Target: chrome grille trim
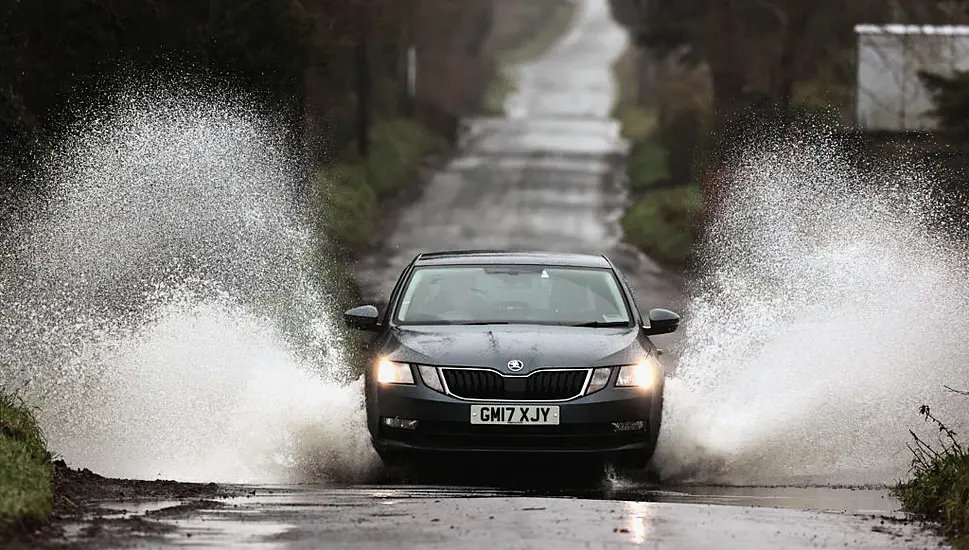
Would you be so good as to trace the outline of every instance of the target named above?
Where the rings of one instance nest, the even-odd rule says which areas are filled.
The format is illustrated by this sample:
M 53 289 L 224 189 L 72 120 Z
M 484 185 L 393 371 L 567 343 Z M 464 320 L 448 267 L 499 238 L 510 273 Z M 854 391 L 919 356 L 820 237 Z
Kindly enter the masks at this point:
M 593 368 L 540 368 L 527 374 L 522 374 L 509 375 L 495 369 L 475 367 L 449 367 L 436 367 L 446 395 L 463 401 L 489 403 L 559 403 L 571 401 L 585 395 L 591 380 Z M 532 400 L 484 399 L 463 397 L 455 394 L 451 391 L 443 372 L 445 370 L 483 371 L 496 374 L 503 378 L 527 378 L 540 372 L 585 372 L 585 377 L 581 388 L 577 394 L 568 398 L 552 400 Z

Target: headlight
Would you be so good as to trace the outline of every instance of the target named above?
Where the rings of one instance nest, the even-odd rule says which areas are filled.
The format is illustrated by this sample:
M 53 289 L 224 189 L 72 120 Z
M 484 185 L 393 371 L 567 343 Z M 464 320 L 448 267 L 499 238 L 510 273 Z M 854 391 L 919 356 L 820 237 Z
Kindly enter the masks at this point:
M 593 372 L 588 388 L 586 392 L 587 395 L 603 389 L 608 383 L 612 370 L 611 368 L 607 367 L 603 368 L 596 368 Z
M 644 389 L 649 389 L 655 385 L 661 372 L 660 366 L 657 360 L 651 355 L 645 358 L 635 365 L 629 365 L 621 367 L 615 385 L 618 387 L 638 387 Z
M 428 387 L 439 392 L 444 393 L 443 385 L 438 374 L 437 368 L 430 366 L 422 366 L 424 365 L 418 367 L 422 381 Z
M 410 365 L 406 363 L 396 363 L 385 358 L 379 360 L 377 366 L 377 379 L 380 384 L 406 384 L 413 385 L 414 381 L 413 374 Z

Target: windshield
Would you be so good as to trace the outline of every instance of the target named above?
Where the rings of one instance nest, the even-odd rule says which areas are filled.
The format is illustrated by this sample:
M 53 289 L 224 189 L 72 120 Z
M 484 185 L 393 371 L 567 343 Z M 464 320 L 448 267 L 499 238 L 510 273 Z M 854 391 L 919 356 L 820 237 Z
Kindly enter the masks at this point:
M 630 317 L 625 299 L 614 274 L 610 269 L 516 265 L 492 265 L 488 266 L 448 266 L 417 268 L 411 276 L 396 313 L 396 321 L 402 325 L 435 324 L 485 324 L 498 323 L 580 325 L 629 325 Z

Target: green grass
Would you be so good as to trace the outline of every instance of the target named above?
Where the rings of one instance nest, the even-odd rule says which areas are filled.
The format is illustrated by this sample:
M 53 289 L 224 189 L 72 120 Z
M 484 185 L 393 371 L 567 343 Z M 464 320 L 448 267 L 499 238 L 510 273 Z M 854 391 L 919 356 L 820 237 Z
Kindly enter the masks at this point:
M 670 176 L 668 151 L 657 135 L 657 125 L 655 116 L 647 110 L 633 106 L 615 109 L 614 116 L 620 121 L 623 136 L 630 142 L 630 148 L 627 173 L 631 189 L 636 192 L 648 189 L 658 183 L 668 180 Z
M 669 163 L 669 154 L 667 148 L 655 138 L 633 144 L 627 170 L 630 188 L 635 193 L 649 190 L 658 184 L 667 182 L 670 178 Z
M 939 442 L 930 445 L 912 432 L 914 442 L 909 446 L 913 454 L 911 478 L 897 484 L 893 491 L 905 510 L 923 520 L 938 523 L 957 548 L 969 549 L 969 450 L 956 439 L 956 434 L 935 417 L 926 405 L 920 411 L 925 419 L 939 429 Z
M 659 262 L 672 267 L 685 268 L 692 260 L 695 236 L 695 224 L 702 208 L 701 195 L 698 186 L 684 186 L 653 191 L 646 194 L 627 211 L 622 220 L 626 240 L 646 253 Z
M 618 98 L 612 114 L 621 124 L 622 134 L 631 144 L 628 171 L 630 187 L 635 192 L 640 192 L 669 179 L 670 175 L 668 150 L 658 137 L 658 122 L 654 113 L 637 105 L 635 83 L 635 57 L 628 51 L 612 66 L 618 82 Z
M 379 198 L 397 191 L 401 185 L 411 181 L 423 159 L 429 154 L 445 150 L 448 146 L 443 138 L 435 135 L 419 124 L 409 119 L 396 119 L 380 122 L 372 128 L 372 148 L 371 153 L 365 164 L 367 175 L 367 182 Z
M 380 228 L 381 202 L 392 198 L 409 184 L 416 182 L 418 168 L 426 155 L 444 152 L 448 147 L 447 141 L 410 119 L 396 118 L 378 121 L 371 129 L 371 147 L 369 157 L 364 160 L 351 151 L 342 156 L 344 161 L 319 170 L 314 179 L 314 210 L 323 246 L 319 253 L 322 272 L 339 311 L 359 304 L 362 297 L 350 271 L 352 257 L 379 244 Z M 347 330 L 345 334 L 350 362 L 355 365 L 362 365 L 366 337 L 359 332 Z M 360 373 L 359 369 L 347 374 L 353 378 Z
M 448 144 L 442 139 L 410 119 L 393 119 L 379 122 L 373 126 L 370 155 L 366 160 L 347 155 L 347 161 L 323 169 L 316 175 L 314 183 L 316 202 L 315 207 L 322 231 L 332 248 L 340 254 L 347 254 L 376 245 L 379 237 L 377 219 L 380 201 L 395 193 L 404 185 L 414 180 L 418 168 L 425 155 L 445 150 Z
M 508 70 L 502 67 L 497 67 L 488 84 L 483 99 L 482 110 L 484 115 L 497 116 L 502 116 L 505 112 L 505 102 L 507 97 L 516 90 L 514 79 L 508 74 Z
M 576 4 L 562 0 L 546 0 L 547 7 L 535 2 L 522 2 L 512 10 L 499 10 L 496 25 L 499 29 L 499 39 L 495 41 L 495 61 L 493 74 L 487 86 L 483 101 L 482 109 L 485 114 L 499 116 L 504 115 L 504 106 L 507 96 L 516 90 L 515 82 L 508 69 L 514 66 L 537 59 L 550 50 L 568 29 L 576 10 Z M 506 37 L 501 35 L 501 28 L 511 28 Z
M 634 105 L 618 107 L 613 111 L 613 116 L 621 123 L 621 132 L 624 137 L 634 144 L 638 143 L 642 143 L 654 138 L 658 130 L 658 123 L 655 115 L 649 110 Z
M 43 436 L 31 411 L 20 399 L 0 389 L 0 531 L 16 525 L 30 525 L 45 522 L 51 513 L 53 501 L 52 486 L 53 467 Z
M 668 180 L 670 176 L 668 149 L 659 138 L 656 118 L 653 113 L 634 104 L 625 104 L 621 94 L 620 100 L 614 112 L 614 116 L 621 124 L 623 136 L 631 143 L 627 173 L 631 190 L 638 193 Z
M 624 216 L 622 222 L 626 241 L 639 248 L 659 262 L 673 268 L 686 268 L 691 261 L 694 249 L 695 225 L 702 208 L 701 194 L 698 187 L 693 185 L 662 189 L 653 189 L 658 184 L 668 182 L 671 177 L 669 151 L 660 138 L 656 113 L 637 105 L 636 60 L 634 52 L 629 50 L 613 64 L 613 70 L 617 80 L 618 96 L 612 115 L 621 123 L 623 137 L 630 141 L 630 152 L 627 165 L 627 173 L 630 190 L 639 198 Z
M 637 53 L 633 48 L 628 48 L 611 66 L 617 85 L 617 95 L 616 102 L 613 108 L 613 117 L 622 122 L 624 136 L 632 140 L 643 139 L 655 130 L 656 121 L 653 115 L 638 105 L 637 60 Z

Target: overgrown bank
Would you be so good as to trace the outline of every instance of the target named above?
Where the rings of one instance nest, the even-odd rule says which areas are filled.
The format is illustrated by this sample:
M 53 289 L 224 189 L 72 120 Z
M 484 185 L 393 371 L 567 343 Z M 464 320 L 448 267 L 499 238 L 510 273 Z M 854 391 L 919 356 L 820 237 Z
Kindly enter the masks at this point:
M 30 527 L 44 523 L 52 511 L 53 503 L 53 492 L 52 488 L 53 466 L 42 433 L 32 412 L 26 404 L 4 388 L 0 388 L 0 543 L 6 538 L 11 530 L 21 527 Z
M 381 238 L 384 213 L 399 207 L 407 191 L 418 184 L 420 166 L 429 155 L 446 155 L 451 147 L 446 139 L 413 120 L 401 117 L 377 121 L 371 130 L 370 152 L 365 158 L 349 150 L 336 163 L 318 170 L 313 177 L 312 210 L 324 248 L 321 252 L 324 265 L 322 271 L 329 280 L 329 289 L 336 301 L 337 312 L 356 306 L 369 297 L 363 297 L 352 275 L 352 264 L 360 255 L 374 250 Z M 356 367 L 346 374 L 353 379 L 362 372 L 366 338 L 357 332 L 344 329 L 352 362 Z
M 373 127 L 370 153 L 366 158 L 348 151 L 338 163 L 319 170 L 314 179 L 314 202 L 320 228 L 329 243 L 339 255 L 346 257 L 376 245 L 379 234 L 377 214 L 381 201 L 399 192 L 402 186 L 414 179 L 419 166 L 427 155 L 444 153 L 449 147 L 446 140 L 415 121 L 405 118 L 394 118 L 378 121 Z
M 904 509 L 921 519 L 939 524 L 946 535 L 952 538 L 955 548 L 969 548 L 969 449 L 958 438 L 957 434 L 935 417 L 928 406 L 923 406 L 920 412 L 925 419 L 938 429 L 939 437 L 937 443 L 929 443 L 913 433 L 913 443 L 909 445 L 913 455 L 911 478 L 898 484 L 893 491 L 902 504 Z M 969 393 L 956 392 L 968 397 Z
M 628 183 L 633 203 L 622 219 L 622 223 L 626 240 L 659 262 L 675 269 L 685 269 L 691 264 L 697 231 L 697 225 L 702 209 L 702 200 L 698 184 L 688 177 L 685 182 L 671 165 L 669 138 L 679 130 L 676 126 L 660 119 L 656 111 L 645 107 L 640 102 L 637 76 L 638 50 L 631 49 L 613 65 L 620 92 L 612 115 L 621 122 L 623 135 L 630 143 L 630 154 L 627 166 Z

